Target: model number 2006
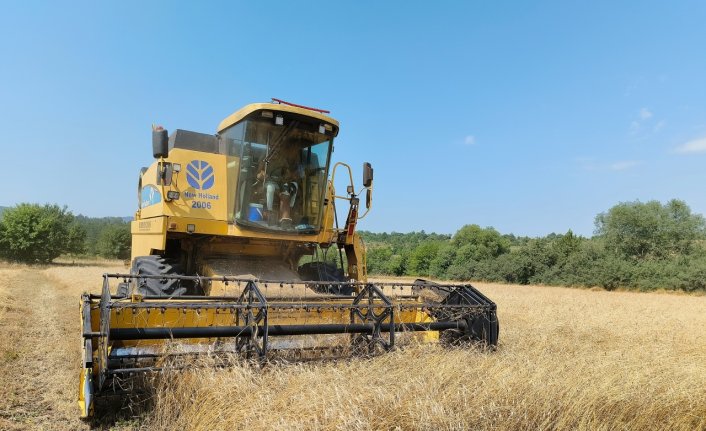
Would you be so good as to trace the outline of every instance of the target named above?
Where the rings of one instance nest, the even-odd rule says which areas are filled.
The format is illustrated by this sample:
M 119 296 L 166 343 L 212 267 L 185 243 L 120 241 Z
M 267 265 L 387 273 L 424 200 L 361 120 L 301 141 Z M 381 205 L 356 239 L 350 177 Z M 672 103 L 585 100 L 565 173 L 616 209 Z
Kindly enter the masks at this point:
M 197 201 L 192 201 L 192 208 L 203 209 L 211 209 L 211 202 Z

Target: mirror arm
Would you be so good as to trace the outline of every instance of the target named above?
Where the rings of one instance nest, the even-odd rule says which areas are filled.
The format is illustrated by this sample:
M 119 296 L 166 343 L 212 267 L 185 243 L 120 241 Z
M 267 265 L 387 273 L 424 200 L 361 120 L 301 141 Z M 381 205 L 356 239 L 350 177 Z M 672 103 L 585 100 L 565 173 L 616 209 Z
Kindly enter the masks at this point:
M 369 199 L 370 204 L 369 206 L 367 205 L 368 201 L 368 197 L 366 195 L 366 210 L 363 214 L 358 216 L 358 220 L 363 219 L 370 211 L 372 207 L 372 182 L 370 186 L 370 187 L 367 188 L 370 195 L 370 201 Z

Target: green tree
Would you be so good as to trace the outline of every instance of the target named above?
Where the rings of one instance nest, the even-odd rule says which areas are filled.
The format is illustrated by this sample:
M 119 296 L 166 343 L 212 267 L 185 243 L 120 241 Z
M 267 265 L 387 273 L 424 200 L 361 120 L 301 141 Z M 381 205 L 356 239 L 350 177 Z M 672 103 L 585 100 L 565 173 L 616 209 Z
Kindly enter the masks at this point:
M 589 238 L 577 236 L 570 230 L 563 234 L 554 233 L 538 238 L 520 237 L 511 234 L 501 235 L 493 228 L 482 228 L 477 225 L 466 225 L 453 236 L 422 232 L 400 233 L 361 233 L 370 245 L 368 259 L 370 272 L 394 275 L 429 275 L 442 279 L 502 281 L 525 284 L 543 284 L 577 286 L 599 286 L 609 289 L 626 288 L 643 290 L 664 289 L 677 289 L 693 291 L 706 289 L 706 223 L 701 215 L 693 214 L 684 201 L 672 200 L 663 205 L 655 201 L 621 203 L 596 217 L 596 236 Z
M 452 244 L 459 248 L 459 256 L 464 259 L 473 259 L 478 261 L 490 258 L 494 258 L 510 251 L 510 240 L 502 235 L 492 227 L 482 228 L 476 224 L 463 226 L 452 238 Z
M 651 258 L 663 258 L 680 254 L 689 254 L 693 249 L 697 240 L 703 239 L 706 224 L 702 215 L 692 214 L 687 204 L 678 200 L 672 200 L 664 205 L 657 201 L 642 203 L 638 201 L 622 203 L 614 206 L 606 212 L 598 215 L 595 220 L 596 232 L 604 241 L 608 250 L 624 257 L 640 259 Z
M 367 249 L 367 254 L 366 259 L 368 272 L 372 274 L 380 274 L 389 275 L 387 265 L 393 254 L 390 247 L 382 246 L 372 247 L 368 246 Z
M 392 255 L 389 261 L 385 267 L 385 273 L 396 276 L 409 275 L 407 267 L 408 261 L 408 254 L 405 252 L 401 253 Z
M 79 224 L 74 221 L 69 226 L 66 239 L 66 248 L 65 252 L 69 254 L 74 256 L 84 254 L 86 250 L 86 231 Z
M 2 220 L 0 220 L 0 255 L 5 258 L 14 261 L 30 263 L 38 262 L 43 263 L 49 262 L 63 253 L 80 254 L 83 250 L 85 232 L 75 224 L 74 217 L 66 208 L 62 208 L 56 205 L 43 205 L 23 203 L 4 211 Z
M 557 237 L 553 244 L 556 251 L 560 256 L 565 257 L 570 255 L 579 251 L 582 243 L 582 238 L 577 236 L 573 234 L 572 230 L 568 230 L 566 234 L 557 236 Z
M 434 241 L 426 241 L 419 244 L 411 253 L 408 264 L 408 271 L 415 275 L 423 275 L 425 276 L 430 275 L 431 263 L 435 258 L 441 246 L 441 243 Z
M 440 278 L 449 278 L 448 271 L 449 268 L 453 263 L 456 257 L 456 247 L 448 243 L 439 248 L 436 255 L 430 264 L 430 272 L 433 277 Z
M 98 242 L 98 254 L 105 258 L 127 259 L 130 257 L 131 247 L 131 238 L 130 225 L 125 223 L 121 224 L 110 224 L 105 227 L 100 235 Z

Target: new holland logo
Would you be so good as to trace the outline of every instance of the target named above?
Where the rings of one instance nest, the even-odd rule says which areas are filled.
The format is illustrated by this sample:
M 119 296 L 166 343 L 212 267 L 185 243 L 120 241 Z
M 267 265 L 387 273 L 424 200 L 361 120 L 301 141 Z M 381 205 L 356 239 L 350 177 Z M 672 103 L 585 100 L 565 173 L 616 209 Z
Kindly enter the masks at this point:
M 189 163 L 186 168 L 188 184 L 195 189 L 200 190 L 208 190 L 213 186 L 215 178 L 213 167 L 205 161 L 194 160 Z

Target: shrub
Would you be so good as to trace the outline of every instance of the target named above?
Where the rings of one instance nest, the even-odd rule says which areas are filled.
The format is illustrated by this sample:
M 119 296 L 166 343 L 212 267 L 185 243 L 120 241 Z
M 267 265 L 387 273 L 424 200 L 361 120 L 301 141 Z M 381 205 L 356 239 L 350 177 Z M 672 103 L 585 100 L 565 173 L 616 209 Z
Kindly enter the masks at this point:
M 126 259 L 130 258 L 131 246 L 131 238 L 130 225 L 124 223 L 122 224 L 117 224 L 107 225 L 100 234 L 97 247 L 99 255 L 105 258 L 109 258 Z
M 85 233 L 75 222 L 72 213 L 56 205 L 41 205 L 23 203 L 4 211 L 2 220 L 0 220 L 0 255 L 8 260 L 29 263 L 48 263 L 63 253 L 74 254 L 83 253 Z
M 435 258 L 441 246 L 439 242 L 426 241 L 419 244 L 411 253 L 408 264 L 408 271 L 412 274 L 426 276 L 430 274 L 431 264 Z
M 621 203 L 596 216 L 596 236 L 590 239 L 574 235 L 571 230 L 564 234 L 553 233 L 541 238 L 530 238 L 499 234 L 494 228 L 482 228 L 477 225 L 465 225 L 452 237 L 422 232 L 381 234 L 364 233 L 374 245 L 368 254 L 369 272 L 393 275 L 430 275 L 438 279 L 500 281 L 523 284 L 545 284 L 579 286 L 600 286 L 610 290 L 620 288 L 647 290 L 659 289 L 706 290 L 706 223 L 701 215 L 693 214 L 684 201 L 672 200 L 663 205 L 656 201 Z
M 468 259 L 481 260 L 496 257 L 510 251 L 510 240 L 502 236 L 494 228 L 482 228 L 477 225 L 466 225 L 461 228 L 453 237 L 451 242 L 456 246 L 464 249 L 463 258 Z
M 391 248 L 384 246 L 380 247 L 367 247 L 367 254 L 366 259 L 368 272 L 372 274 L 380 274 L 389 275 L 387 264 L 390 260 L 393 254 Z
M 448 269 L 453 263 L 456 256 L 456 247 L 449 244 L 447 244 L 440 247 L 434 258 L 430 263 L 430 272 L 433 277 L 440 278 L 448 278 Z

